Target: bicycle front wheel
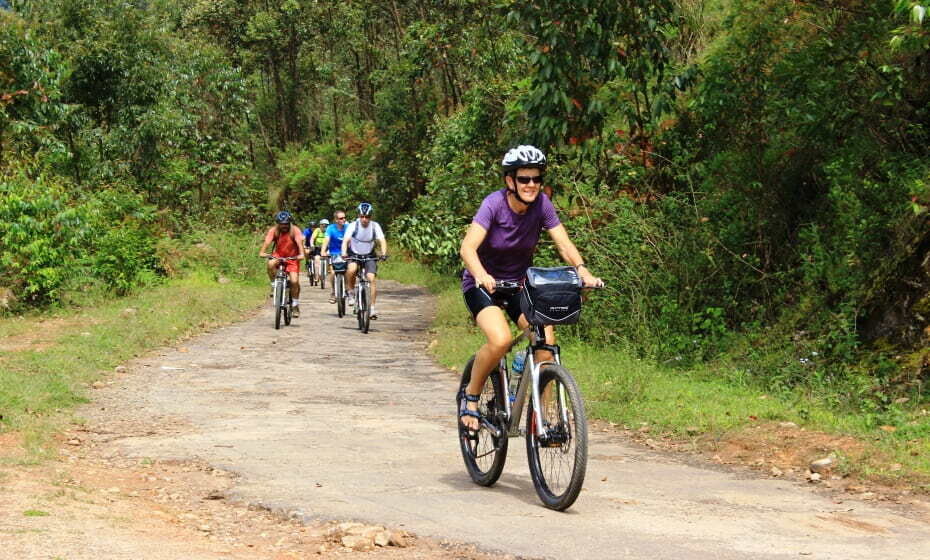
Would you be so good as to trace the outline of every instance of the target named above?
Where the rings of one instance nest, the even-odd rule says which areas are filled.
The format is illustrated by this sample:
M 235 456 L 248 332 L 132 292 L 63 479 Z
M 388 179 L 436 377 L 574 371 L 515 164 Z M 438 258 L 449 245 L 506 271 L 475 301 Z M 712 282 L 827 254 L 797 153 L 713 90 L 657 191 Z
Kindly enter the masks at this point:
M 273 301 L 275 313 L 274 325 L 275 329 L 280 329 L 281 325 L 284 293 L 284 288 L 283 284 L 280 280 L 276 280 L 274 284 L 274 294 Z
M 319 284 L 321 289 L 325 289 L 326 285 L 327 271 L 327 261 L 321 259 L 320 266 L 320 271 Z
M 359 289 L 358 300 L 356 306 L 358 318 L 359 329 L 364 333 L 368 333 L 370 324 L 370 303 L 369 301 L 370 295 L 366 284 L 360 282 L 358 288 Z
M 291 324 L 292 314 L 292 299 L 290 295 L 290 288 L 287 284 L 285 287 L 286 292 L 285 293 L 283 308 L 284 319 L 284 323 L 287 327 Z
M 334 279 L 335 285 L 335 293 L 337 308 L 337 314 L 340 318 L 344 316 L 346 304 L 345 299 L 345 289 L 344 285 L 345 279 L 343 274 L 336 274 Z
M 556 364 L 545 364 L 540 371 L 540 394 L 539 411 L 542 421 L 542 433 L 538 431 L 535 408 L 531 406 L 528 410 L 526 428 L 526 443 L 530 472 L 538 495 L 546 507 L 559 511 L 565 510 L 575 502 L 582 487 L 586 472 L 587 452 L 587 424 L 583 401 L 575 380 L 565 368 Z
M 505 464 L 508 445 L 508 432 L 505 403 L 506 398 L 500 378 L 500 371 L 495 367 L 485 382 L 479 401 L 479 411 L 499 432 L 498 437 L 491 433 L 485 426 L 474 433 L 463 426 L 459 416 L 456 420 L 461 451 L 468 473 L 474 482 L 483 486 L 491 486 L 499 479 Z M 456 401 L 457 405 L 456 414 L 459 415 L 465 406 L 464 394 L 466 388 L 470 382 L 474 357 L 472 357 L 464 368 Z

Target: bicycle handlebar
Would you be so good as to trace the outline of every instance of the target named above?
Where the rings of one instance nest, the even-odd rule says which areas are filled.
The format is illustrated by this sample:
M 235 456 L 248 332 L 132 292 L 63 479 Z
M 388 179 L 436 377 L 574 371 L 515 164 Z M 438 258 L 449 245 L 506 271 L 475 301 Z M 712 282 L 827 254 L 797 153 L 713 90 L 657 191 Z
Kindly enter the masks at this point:
M 522 282 L 510 281 L 501 281 L 497 280 L 499 281 L 495 281 L 495 289 L 519 289 L 523 286 Z M 606 284 L 599 286 L 582 286 L 581 289 L 602 289 L 606 287 Z
M 265 257 L 258 257 L 267 260 L 280 260 L 285 261 L 298 260 L 298 257 L 282 257 L 269 256 Z
M 344 260 L 349 261 L 361 262 L 374 261 L 387 261 L 387 255 L 379 256 L 364 256 L 364 257 L 355 255 L 357 256 L 349 256 L 344 258 Z

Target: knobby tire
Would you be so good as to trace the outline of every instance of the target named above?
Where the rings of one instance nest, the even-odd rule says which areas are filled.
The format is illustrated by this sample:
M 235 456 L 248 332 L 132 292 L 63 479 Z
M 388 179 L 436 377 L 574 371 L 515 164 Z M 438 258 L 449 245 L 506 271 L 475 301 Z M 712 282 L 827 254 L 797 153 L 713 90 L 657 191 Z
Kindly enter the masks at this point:
M 506 408 L 504 403 L 506 398 L 500 378 L 500 372 L 496 367 L 488 377 L 480 397 L 479 410 L 501 433 L 501 437 L 495 437 L 485 428 L 473 433 L 463 426 L 459 414 L 465 404 L 464 393 L 470 381 L 474 357 L 472 357 L 464 368 L 456 401 L 456 409 L 460 447 L 464 462 L 470 476 L 475 483 L 484 486 L 492 486 L 499 478 L 505 465 L 508 443 L 508 429 L 504 416 Z
M 282 314 L 283 284 L 280 280 L 276 280 L 274 284 L 274 294 L 273 301 L 275 312 L 274 326 L 276 330 L 281 328 Z
M 346 305 L 345 298 L 345 288 L 344 284 L 345 280 L 344 275 L 338 274 L 334 276 L 337 311 L 338 317 L 342 318 L 345 314 L 345 309 Z
M 570 373 L 559 364 L 545 364 L 540 369 L 540 411 L 545 429 L 555 436 L 556 441 L 546 446 L 537 433 L 534 408 L 527 408 L 526 439 L 527 453 L 531 475 L 538 495 L 546 507 L 559 511 L 565 510 L 575 502 L 582 487 L 586 473 L 587 453 L 587 422 L 580 390 Z M 569 421 L 567 425 L 563 422 L 562 407 L 558 394 L 558 386 L 563 388 L 565 411 Z
M 357 304 L 358 321 L 359 327 L 362 332 L 367 334 L 369 332 L 370 322 L 370 304 L 369 300 L 370 296 L 366 284 L 360 282 L 358 288 L 360 291 Z
M 284 323 L 287 327 L 291 324 L 292 314 L 292 298 L 290 294 L 290 287 L 287 283 L 285 286 L 284 311 Z

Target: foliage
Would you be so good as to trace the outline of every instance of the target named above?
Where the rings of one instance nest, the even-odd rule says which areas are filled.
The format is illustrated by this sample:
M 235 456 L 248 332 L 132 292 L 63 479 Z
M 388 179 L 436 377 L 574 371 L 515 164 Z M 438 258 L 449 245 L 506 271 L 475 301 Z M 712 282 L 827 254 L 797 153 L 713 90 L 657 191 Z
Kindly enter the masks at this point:
M 532 137 L 543 147 L 565 142 L 575 144 L 600 133 L 608 110 L 621 113 L 635 129 L 634 135 L 644 135 L 651 131 L 655 117 L 663 114 L 668 97 L 665 76 L 670 56 L 663 36 L 673 30 L 674 4 L 669 0 L 624 2 L 617 4 L 592 0 L 576 2 L 543 1 L 531 4 L 514 2 L 507 22 L 525 27 L 532 38 L 528 60 L 533 65 L 532 84 L 522 107 L 532 118 Z M 608 108 L 598 94 L 609 82 L 616 91 L 610 96 L 619 102 Z
M 435 125 L 435 138 L 429 151 L 422 156 L 423 168 L 430 170 L 430 179 L 426 186 L 426 193 L 417 199 L 413 211 L 397 220 L 396 235 L 401 244 L 414 252 L 424 262 L 443 272 L 452 273 L 462 268 L 457 251 L 466 228 L 482 199 L 488 194 L 501 187 L 500 171 L 494 164 L 503 152 L 497 137 L 499 125 L 504 118 L 503 96 L 489 87 L 476 89 L 465 94 L 466 105 L 448 118 L 440 118 Z
M 670 365 L 725 359 L 747 364 L 739 369 L 775 393 L 830 392 L 835 405 L 858 409 L 878 422 L 895 415 L 901 399 L 927 399 L 930 353 L 924 351 L 930 326 L 928 111 L 930 104 L 928 4 L 917 0 L 828 2 L 775 0 L 637 0 L 626 3 L 470 0 L 338 1 L 332 0 L 96 2 L 11 2 L 15 12 L 0 11 L 0 167 L 3 179 L 0 283 L 21 294 L 20 306 L 47 305 L 60 299 L 64 287 L 90 281 L 124 294 L 156 273 L 170 276 L 181 267 L 172 256 L 191 234 L 207 228 L 259 227 L 275 209 L 288 208 L 303 222 L 371 200 L 390 236 L 444 275 L 461 270 L 457 246 L 482 197 L 501 187 L 497 163 L 506 147 L 529 142 L 545 148 L 552 162 L 546 176 L 561 217 L 586 260 L 610 287 L 590 297 L 585 323 L 569 330 L 574 337 L 618 345 Z M 543 241 L 537 261 L 546 265 L 560 262 L 551 243 Z M 63 236 L 65 222 L 79 239 Z
M 0 178 L 0 284 L 10 288 L 23 305 L 39 305 L 57 301 L 71 265 L 75 262 L 75 254 L 82 252 L 90 233 L 87 208 L 70 208 L 65 202 L 64 187 L 43 176 L 34 182 L 20 171 Z

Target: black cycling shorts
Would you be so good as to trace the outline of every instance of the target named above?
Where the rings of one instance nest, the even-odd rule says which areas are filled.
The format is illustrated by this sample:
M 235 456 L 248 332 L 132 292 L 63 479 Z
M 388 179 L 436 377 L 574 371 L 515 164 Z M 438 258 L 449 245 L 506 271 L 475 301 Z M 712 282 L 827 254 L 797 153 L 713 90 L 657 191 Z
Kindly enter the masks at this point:
M 466 305 L 474 318 L 485 308 L 491 306 L 500 306 L 515 324 L 518 323 L 518 320 L 522 313 L 520 306 L 520 292 L 497 292 L 490 294 L 482 287 L 473 287 L 463 294 Z

